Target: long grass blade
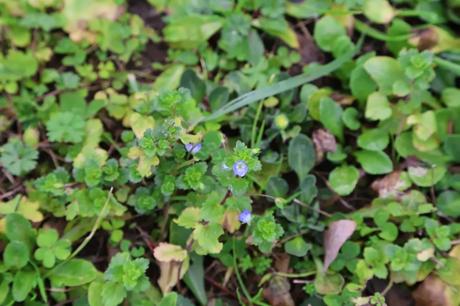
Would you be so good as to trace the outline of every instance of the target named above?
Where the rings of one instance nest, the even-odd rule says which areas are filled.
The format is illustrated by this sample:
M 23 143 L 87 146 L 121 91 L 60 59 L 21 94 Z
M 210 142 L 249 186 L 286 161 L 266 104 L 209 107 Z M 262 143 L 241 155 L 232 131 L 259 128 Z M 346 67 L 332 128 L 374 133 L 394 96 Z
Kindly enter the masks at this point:
M 363 40 L 363 35 L 354 49 L 344 54 L 333 61 L 325 65 L 317 67 L 313 70 L 297 76 L 292 77 L 286 80 L 281 81 L 270 86 L 252 91 L 241 96 L 231 101 L 213 113 L 200 119 L 197 123 L 205 121 L 213 120 L 227 114 L 258 101 L 298 87 L 304 84 L 315 80 L 329 74 L 338 69 L 345 63 L 352 59 L 355 54 L 360 50 Z

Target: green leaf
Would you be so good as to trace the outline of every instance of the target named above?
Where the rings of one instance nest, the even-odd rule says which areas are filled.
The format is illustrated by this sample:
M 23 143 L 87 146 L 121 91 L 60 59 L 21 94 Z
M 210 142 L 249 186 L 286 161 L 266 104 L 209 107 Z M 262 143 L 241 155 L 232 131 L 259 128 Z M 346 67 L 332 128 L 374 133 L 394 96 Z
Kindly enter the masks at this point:
M 31 250 L 35 240 L 35 233 L 31 225 L 28 220 L 27 220 L 21 215 L 14 213 L 6 215 L 5 233 L 7 237 L 10 241 L 18 241 L 22 242 L 30 248 Z
M 314 283 L 316 291 L 320 294 L 325 295 L 331 295 L 340 293 L 345 282 L 344 278 L 340 274 L 331 272 L 323 273 L 319 272 L 316 276 Z
M 193 228 L 197 225 L 200 220 L 200 217 L 201 213 L 200 208 L 194 207 L 189 207 L 185 209 L 184 209 L 178 218 L 174 220 L 174 222 L 183 227 L 188 228 Z
M 269 34 L 281 39 L 291 48 L 299 48 L 299 43 L 297 39 L 297 36 L 294 30 L 292 30 L 286 20 L 279 18 L 274 19 L 266 18 L 261 18 L 258 20 L 254 21 L 254 26 L 258 27 Z
M 178 88 L 180 84 L 181 78 L 185 70 L 185 66 L 180 64 L 173 64 L 162 72 L 155 80 L 153 84 L 153 89 L 160 91 L 173 90 Z
M 315 41 L 321 49 L 328 52 L 332 51 L 336 44 L 336 41 L 341 37 L 346 35 L 346 31 L 344 27 L 333 17 L 329 15 L 325 15 L 320 19 L 316 22 L 314 30 L 314 37 Z
M 107 282 L 103 285 L 102 292 L 101 292 L 104 305 L 105 306 L 115 306 L 121 304 L 126 297 L 127 293 L 122 283 L 121 283 L 110 281 L 111 282 Z
M 392 20 L 395 15 L 395 11 L 387 0 L 365 0 L 363 7 L 363 12 L 366 17 L 370 20 L 376 23 L 384 24 L 388 23 Z
M 351 91 L 353 95 L 361 102 L 366 101 L 367 97 L 373 92 L 377 90 L 377 85 L 370 76 L 364 68 L 362 63 L 355 67 L 351 73 L 349 82 Z M 371 53 L 367 53 L 359 58 L 358 61 L 360 62 L 375 55 Z
M 266 193 L 271 196 L 276 197 L 282 197 L 286 195 L 289 189 L 289 186 L 287 182 L 283 178 L 276 176 L 271 176 L 268 181 L 266 188 Z
M 393 93 L 393 85 L 399 81 L 405 82 L 404 72 L 397 60 L 391 57 L 385 56 L 376 56 L 370 58 L 364 63 L 364 67 L 367 72 L 371 77 L 379 86 L 380 90 L 383 94 L 389 94 Z
M 456 217 L 460 217 L 460 193 L 456 191 L 447 190 L 447 191 L 442 192 L 437 198 L 436 206 L 440 212 L 448 216 L 458 218 Z
M 200 118 L 196 120 L 195 124 L 204 121 L 212 120 L 241 108 L 250 104 L 292 89 L 321 77 L 329 74 L 338 69 L 345 63 L 349 61 L 361 46 L 363 40 L 360 40 L 355 49 L 346 52 L 341 56 L 337 58 L 333 61 L 323 66 L 316 66 L 314 70 L 305 73 L 279 82 L 267 87 L 255 90 L 245 94 L 231 101 L 218 110 L 214 112 L 210 115 L 204 118 Z
M 342 121 L 347 128 L 351 130 L 358 130 L 361 126 L 361 124 L 358 118 L 359 117 L 359 113 L 357 109 L 353 107 L 347 107 L 342 114 Z
M 460 162 L 460 134 L 451 134 L 447 135 L 444 141 L 444 150 L 454 161 L 459 162 Z
M 105 283 L 97 281 L 92 281 L 88 288 L 88 294 L 87 296 L 89 305 L 92 306 L 104 306 L 104 304 L 102 298 L 102 291 Z
M 384 120 L 390 118 L 392 114 L 392 109 L 385 94 L 380 92 L 374 92 L 368 96 L 365 113 L 365 118 L 372 120 Z
M 204 283 L 204 274 L 203 261 L 203 257 L 193 254 L 191 256 L 192 262 L 187 272 L 184 276 L 184 281 L 189 289 L 191 290 L 201 305 L 207 305 L 208 301 Z
M 341 118 L 343 112 L 341 106 L 337 102 L 327 96 L 326 98 L 321 99 L 319 108 L 320 118 L 321 123 L 334 135 L 338 137 L 341 140 L 343 140 L 343 124 Z
M 178 296 L 177 293 L 173 292 L 166 294 L 162 299 L 158 305 L 159 306 L 176 306 L 177 304 L 177 300 Z
M 305 256 L 312 246 L 310 244 L 306 243 L 304 239 L 302 237 L 298 236 L 290 240 L 284 244 L 284 248 L 287 253 L 298 257 L 302 257 Z
M 20 241 L 11 241 L 6 247 L 3 253 L 4 264 L 8 268 L 12 268 L 19 269 L 27 265 L 28 261 L 29 261 L 30 253 L 29 249 L 26 244 Z
M 301 182 L 309 173 L 315 164 L 316 158 L 315 151 L 313 143 L 310 138 L 303 134 L 299 134 L 299 135 L 292 139 L 289 144 L 288 151 L 288 162 L 290 167 L 296 172 L 298 176 Z
M 329 175 L 329 183 L 333 190 L 339 195 L 344 196 L 351 194 L 355 187 L 359 179 L 359 170 L 353 166 L 344 165 L 334 169 Z
M 79 143 L 83 141 L 85 134 L 85 126 L 86 124 L 83 118 L 79 116 L 74 113 L 68 112 L 59 112 L 53 114 L 46 124 L 47 131 L 47 135 L 50 141 L 61 142 Z
M 221 224 L 212 223 L 206 225 L 198 224 L 195 228 L 192 234 L 193 239 L 198 243 L 199 249 L 197 249 L 197 253 L 201 255 L 211 253 L 211 254 L 218 253 L 222 250 L 223 244 L 219 241 L 219 237 L 224 233 Z
M 38 152 L 37 150 L 25 144 L 17 138 L 10 138 L 7 143 L 0 148 L 0 165 L 12 174 L 18 176 L 26 174 L 35 168 L 37 164 Z
M 59 266 L 52 270 L 50 277 L 53 283 L 63 286 L 80 286 L 88 283 L 92 281 L 96 278 L 99 273 L 92 263 L 88 261 L 81 259 L 72 259 Z
M 358 146 L 364 149 L 374 151 L 379 151 L 383 150 L 388 146 L 389 142 L 389 135 L 385 132 L 378 128 L 376 129 L 370 129 L 364 132 L 358 137 L 357 142 Z
M 300 183 L 299 186 L 301 192 L 300 194 L 300 198 L 304 203 L 308 204 L 312 203 L 313 199 L 317 196 L 318 192 L 318 190 L 316 186 L 316 177 L 313 175 L 308 174 Z
M 460 107 L 460 89 L 451 87 L 449 88 L 445 88 L 442 92 L 442 100 L 449 108 L 453 108 Z
M 37 284 L 37 275 L 35 271 L 21 270 L 15 274 L 13 281 L 12 290 L 12 294 L 15 301 L 20 302 L 24 301 L 27 297 L 31 291 Z
M 192 49 L 196 48 L 201 44 L 205 42 L 223 26 L 223 18 L 215 15 L 190 15 L 188 16 L 182 16 L 178 18 L 175 18 L 169 22 L 163 31 L 164 35 L 166 41 L 178 47 L 188 49 Z
M 385 174 L 390 173 L 393 169 L 393 165 L 391 160 L 385 152 L 381 151 L 373 151 L 363 150 L 355 153 L 356 158 L 363 168 L 365 172 L 374 175 Z
M 7 56 L 0 58 L 0 79 L 14 81 L 29 77 L 34 75 L 38 68 L 38 61 L 34 57 L 30 51 L 25 53 L 14 49 L 10 49 Z
M 446 167 L 442 166 L 435 166 L 431 168 L 424 168 L 426 167 L 409 167 L 408 172 L 410 178 L 417 186 L 424 187 L 429 187 L 434 185 L 438 182 L 443 178 L 447 171 Z
M 182 75 L 180 82 L 180 87 L 188 88 L 190 91 L 193 98 L 197 101 L 202 101 L 206 93 L 206 86 L 204 82 L 199 78 L 193 70 L 189 69 L 187 69 Z

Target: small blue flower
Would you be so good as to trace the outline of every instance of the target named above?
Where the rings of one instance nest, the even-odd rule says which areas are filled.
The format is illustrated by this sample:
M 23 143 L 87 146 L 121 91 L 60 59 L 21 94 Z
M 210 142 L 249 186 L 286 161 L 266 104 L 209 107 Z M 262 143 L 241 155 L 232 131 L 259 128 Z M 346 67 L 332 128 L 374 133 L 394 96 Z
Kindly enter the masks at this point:
M 230 167 L 228 166 L 224 163 L 222 165 L 222 169 L 228 171 L 226 170 L 230 170 Z
M 243 177 L 246 175 L 249 169 L 248 166 L 244 161 L 240 160 L 238 161 L 236 161 L 233 165 L 233 171 L 236 176 Z
M 247 209 L 245 209 L 240 213 L 239 217 L 239 221 L 244 224 L 249 224 L 251 222 L 252 216 L 251 212 Z
M 185 148 L 187 152 L 190 152 L 193 148 L 193 144 L 189 143 L 185 145 Z
M 185 145 L 185 148 L 187 152 L 194 154 L 198 153 L 201 150 L 202 144 L 200 143 L 195 144 L 189 143 Z
M 191 152 L 192 154 L 196 154 L 197 153 L 201 150 L 202 144 L 200 143 L 196 144 L 195 144 L 192 149 Z

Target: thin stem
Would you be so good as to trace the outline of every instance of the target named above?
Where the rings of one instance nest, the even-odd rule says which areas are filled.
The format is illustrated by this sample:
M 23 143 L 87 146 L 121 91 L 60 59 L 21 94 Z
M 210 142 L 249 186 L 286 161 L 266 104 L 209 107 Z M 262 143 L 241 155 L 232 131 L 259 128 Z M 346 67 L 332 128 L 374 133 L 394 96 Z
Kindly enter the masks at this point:
M 235 242 L 235 238 L 233 238 L 233 262 L 234 268 L 238 283 L 242 290 L 244 295 L 248 301 L 251 306 L 252 304 L 252 300 L 250 295 L 245 285 L 239 272 L 238 265 L 237 267 L 236 253 L 235 248 L 236 250 Z
M 278 276 L 289 278 L 302 278 L 311 276 L 316 274 L 317 272 L 316 270 L 312 270 L 314 271 L 310 271 L 301 273 L 292 273 L 276 272 L 272 273 Z
M 64 261 L 57 265 L 51 270 L 47 273 L 45 274 L 45 278 L 46 277 L 52 274 L 56 269 L 69 261 L 81 252 L 86 246 L 90 241 L 95 234 L 101 223 L 107 207 L 113 192 L 113 187 L 111 187 L 105 203 L 98 216 L 89 234 L 82 242 L 74 252 Z

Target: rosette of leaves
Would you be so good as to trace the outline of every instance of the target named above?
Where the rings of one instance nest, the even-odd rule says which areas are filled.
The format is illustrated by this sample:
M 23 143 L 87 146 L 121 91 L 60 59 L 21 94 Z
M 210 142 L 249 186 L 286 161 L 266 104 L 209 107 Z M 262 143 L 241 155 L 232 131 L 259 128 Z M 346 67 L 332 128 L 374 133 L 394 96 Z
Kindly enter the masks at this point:
M 42 262 L 43 266 L 47 268 L 51 268 L 55 265 L 57 260 L 63 260 L 67 259 L 70 255 L 70 248 L 71 244 L 69 240 L 64 239 L 60 239 L 57 230 L 50 228 L 45 229 L 41 229 L 38 233 L 36 242 L 38 247 L 35 251 L 34 254 L 35 259 Z
M 145 273 L 149 265 L 149 261 L 144 258 L 139 258 L 133 259 L 128 252 L 122 252 L 113 256 L 107 269 L 104 274 L 104 279 L 95 281 L 90 285 L 89 292 L 89 299 L 90 305 L 116 306 L 122 303 L 130 292 L 142 292 L 148 289 L 150 285 L 150 283 Z
M 35 149 L 27 145 L 20 140 L 16 138 L 10 138 L 7 143 L 0 148 L 0 165 L 12 174 L 18 176 L 26 174 L 31 171 L 36 167 L 38 155 L 38 151 Z
M 272 248 L 274 243 L 284 234 L 284 231 L 280 224 L 277 223 L 272 213 L 266 213 L 265 215 L 258 218 L 255 222 L 252 232 L 253 243 L 258 246 L 261 251 L 265 253 L 270 252 Z

